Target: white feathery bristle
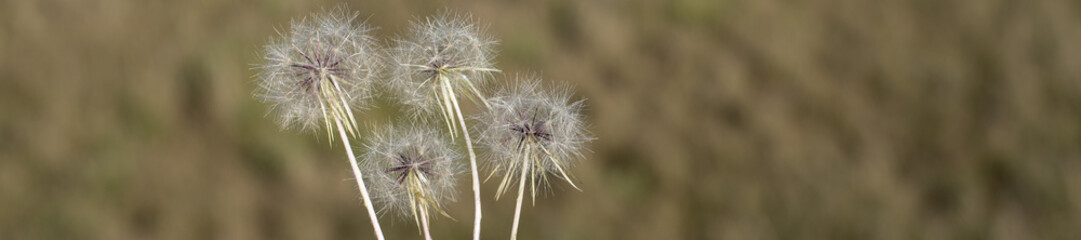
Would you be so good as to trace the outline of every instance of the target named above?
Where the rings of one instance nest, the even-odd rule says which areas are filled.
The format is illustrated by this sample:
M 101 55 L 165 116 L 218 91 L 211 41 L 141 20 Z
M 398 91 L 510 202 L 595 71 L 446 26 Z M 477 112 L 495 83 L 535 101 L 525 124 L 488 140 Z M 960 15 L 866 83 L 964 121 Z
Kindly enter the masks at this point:
M 368 138 L 367 151 L 360 157 L 361 167 L 366 179 L 370 183 L 373 200 L 381 205 L 382 211 L 396 212 L 404 217 L 414 217 L 419 208 L 425 207 L 436 212 L 442 212 L 441 208 L 446 201 L 454 201 L 456 197 L 456 175 L 462 172 L 464 168 L 459 161 L 463 156 L 452 149 L 443 135 L 433 129 L 421 127 L 397 127 L 391 126 L 384 128 Z
M 471 16 L 445 11 L 432 17 L 412 22 L 411 28 L 407 35 L 394 41 L 396 45 L 385 54 L 390 58 L 389 66 L 392 77 L 387 81 L 386 85 L 402 103 L 409 107 L 414 117 L 426 119 L 418 116 L 433 116 L 443 103 L 440 82 L 435 77 L 440 74 L 450 79 L 453 90 L 458 95 L 464 95 L 472 98 L 479 93 L 479 89 L 492 79 L 492 73 L 500 71 L 492 66 L 495 55 L 493 48 L 497 42 L 491 37 L 484 33 L 484 28 L 475 23 Z
M 523 164 L 530 164 L 531 179 L 544 182 L 535 185 L 546 186 L 546 174 L 562 178 L 572 184 L 569 169 L 577 161 L 582 158 L 585 143 L 593 139 L 585 128 L 581 112 L 583 101 L 570 102 L 570 87 L 559 87 L 552 91 L 545 91 L 537 76 L 529 76 L 519 80 L 516 85 L 503 90 L 488 100 L 491 107 L 477 118 L 480 131 L 479 143 L 488 150 L 486 159 L 493 174 L 498 173 L 503 176 L 517 176 Z
M 298 127 L 305 129 L 315 129 L 322 123 L 334 122 L 327 117 L 333 117 L 332 113 L 346 113 L 347 108 L 364 108 L 366 102 L 371 96 L 371 84 L 379 71 L 377 61 L 379 53 L 369 32 L 373 30 L 361 22 L 355 22 L 358 12 L 347 13 L 342 6 L 313 14 L 311 17 L 292 21 L 289 32 L 274 39 L 266 46 L 262 55 L 265 61 L 260 67 L 258 82 L 261 90 L 256 94 L 271 104 L 282 128 Z M 345 118 L 350 118 L 351 112 L 339 116 Z M 355 122 L 348 119 L 341 119 L 348 124 Z

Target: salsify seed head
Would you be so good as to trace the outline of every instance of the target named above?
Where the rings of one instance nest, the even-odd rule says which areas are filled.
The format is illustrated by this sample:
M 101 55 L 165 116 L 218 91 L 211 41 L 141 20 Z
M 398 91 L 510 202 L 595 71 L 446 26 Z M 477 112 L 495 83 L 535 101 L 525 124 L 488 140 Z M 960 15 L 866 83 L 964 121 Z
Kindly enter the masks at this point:
M 413 111 L 414 117 L 429 116 L 437 111 L 447 115 L 451 112 L 449 98 L 463 95 L 475 101 L 484 101 L 480 88 L 492 78 L 492 73 L 500 71 L 493 67 L 493 59 L 495 55 L 493 48 L 497 42 L 484 32 L 484 28 L 476 24 L 471 16 L 444 11 L 434 16 L 413 22 L 408 34 L 394 41 L 396 46 L 386 52 L 390 60 L 392 77 L 387 83 L 388 88 L 393 91 L 398 98 Z
M 458 160 L 463 156 L 454 151 L 442 135 L 434 129 L 422 127 L 390 127 L 384 128 L 368 139 L 367 150 L 359 159 L 366 179 L 371 185 L 371 196 L 375 202 L 380 203 L 383 212 L 395 212 L 406 217 L 412 216 L 415 220 L 420 221 L 418 215 L 421 210 L 428 212 L 432 210 L 447 215 L 441 210 L 444 202 L 456 200 L 456 176 L 463 168 Z
M 568 170 L 577 160 L 582 158 L 585 143 L 593 139 L 585 128 L 580 111 L 584 105 L 582 100 L 570 102 L 570 87 L 561 87 L 548 90 L 542 88 L 539 77 L 532 76 L 519 79 L 517 85 L 501 91 L 489 101 L 491 108 L 477 118 L 481 134 L 478 141 L 488 149 L 486 159 L 492 172 L 489 176 L 499 173 L 504 176 L 496 197 L 507 190 L 506 185 L 521 173 L 524 164 L 529 165 L 527 169 L 534 196 L 538 186 L 546 188 L 548 174 L 563 179 L 577 188 L 570 179 Z
M 266 45 L 262 56 L 265 62 L 261 65 L 258 80 L 261 91 L 256 94 L 262 96 L 265 102 L 271 103 L 283 128 L 299 127 L 306 129 L 316 129 L 321 122 L 329 133 L 335 119 L 342 121 L 351 132 L 355 134 L 356 123 L 352 108 L 362 108 L 371 95 L 370 86 L 379 70 L 375 61 L 379 54 L 369 33 L 372 29 L 361 22 L 356 22 L 358 12 L 346 13 L 344 5 L 336 8 L 315 13 L 308 18 L 293 21 L 288 32 Z

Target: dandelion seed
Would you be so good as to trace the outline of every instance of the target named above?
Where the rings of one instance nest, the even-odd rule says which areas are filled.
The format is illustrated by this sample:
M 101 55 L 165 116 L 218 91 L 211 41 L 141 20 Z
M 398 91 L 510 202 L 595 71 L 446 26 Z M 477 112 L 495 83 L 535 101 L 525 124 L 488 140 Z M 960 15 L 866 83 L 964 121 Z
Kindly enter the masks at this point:
M 264 101 L 271 103 L 282 127 L 289 128 L 296 126 L 307 129 L 314 129 L 322 122 L 328 138 L 332 143 L 335 129 L 343 144 L 371 221 L 377 239 L 384 239 L 379 223 L 348 138 L 347 134 L 356 136 L 358 132 L 356 118 L 352 108 L 362 106 L 370 96 L 370 86 L 373 78 L 377 72 L 373 61 L 377 57 L 368 28 L 363 23 L 353 24 L 358 13 L 345 13 L 345 6 L 314 14 L 312 18 L 292 22 L 290 31 L 266 46 L 263 57 L 265 62 L 260 68 L 258 79 Z
M 397 46 L 388 52 L 392 62 L 392 78 L 387 84 L 412 111 L 417 119 L 428 119 L 424 117 L 439 111 L 454 135 L 454 110 L 450 99 L 460 94 L 480 105 L 487 105 L 478 87 L 482 86 L 491 79 L 492 73 L 500 71 L 493 67 L 494 52 L 492 48 L 497 42 L 481 32 L 482 28 L 471 21 L 471 17 L 459 15 L 451 12 L 442 12 L 434 17 L 414 22 L 407 37 L 396 40 Z
M 414 119 L 427 120 L 431 113 L 439 112 L 453 141 L 459 132 L 463 135 L 469 155 L 475 207 L 474 220 L 474 239 L 480 239 L 481 213 L 480 193 L 476 159 L 469 133 L 458 100 L 458 95 L 465 96 L 478 105 L 489 106 L 478 87 L 490 78 L 492 73 L 500 71 L 492 66 L 494 40 L 482 34 L 481 28 L 472 22 L 469 16 L 462 16 L 447 12 L 443 12 L 434 17 L 414 23 L 408 37 L 397 40 L 397 47 L 388 53 L 392 61 L 393 77 L 387 84 L 410 109 Z
M 361 157 L 364 163 L 363 168 L 372 184 L 373 199 L 382 206 L 382 211 L 396 212 L 405 217 L 412 217 L 421 229 L 426 237 L 430 237 L 427 228 L 428 218 L 433 211 L 442 215 L 449 217 L 442 209 L 443 202 L 455 200 L 456 177 L 461 168 L 457 160 L 463 157 L 451 149 L 438 132 L 432 129 L 413 127 L 389 127 L 371 138 L 367 152 Z
M 584 129 L 582 118 L 579 112 L 584 101 L 569 102 L 569 90 L 561 89 L 553 93 L 541 90 L 539 79 L 529 77 L 511 89 L 504 90 L 489 100 L 492 107 L 480 117 L 481 134 L 479 140 L 483 146 L 489 149 L 487 158 L 493 171 L 490 175 L 498 173 L 507 176 L 515 175 L 522 164 L 528 164 L 533 177 L 542 178 L 550 174 L 563 179 L 577 188 L 572 182 L 566 169 L 583 156 L 584 143 L 593 140 Z M 498 195 L 505 193 L 506 188 L 500 188 Z
M 353 111 L 353 107 L 363 107 L 371 95 L 370 86 L 378 70 L 374 60 L 378 58 L 372 38 L 368 33 L 372 30 L 362 23 L 353 25 L 358 13 L 345 13 L 343 6 L 333 10 L 316 13 L 312 17 L 292 22 L 289 33 L 282 36 L 266 46 L 263 55 L 265 62 L 258 77 L 264 100 L 272 104 L 282 128 L 290 128 L 296 126 L 306 129 L 315 129 L 321 122 L 331 138 L 334 119 L 342 120 L 350 134 L 355 135 L 357 131 L 356 117 Z
M 497 199 L 507 191 L 514 177 L 518 177 L 519 189 L 512 234 L 512 240 L 516 237 L 522 199 L 526 184 L 530 185 L 530 193 L 534 199 L 539 188 L 547 187 L 549 175 L 565 180 L 578 190 L 567 171 L 576 160 L 581 158 L 584 144 L 592 139 L 584 129 L 582 118 L 579 112 L 583 105 L 583 101 L 569 102 L 569 90 L 563 88 L 553 93 L 541 91 L 538 77 L 529 77 L 510 89 L 504 90 L 490 100 L 491 108 L 480 117 L 481 130 L 480 143 L 489 149 L 488 159 L 492 169 L 489 177 L 498 173 L 503 176 L 496 194 Z

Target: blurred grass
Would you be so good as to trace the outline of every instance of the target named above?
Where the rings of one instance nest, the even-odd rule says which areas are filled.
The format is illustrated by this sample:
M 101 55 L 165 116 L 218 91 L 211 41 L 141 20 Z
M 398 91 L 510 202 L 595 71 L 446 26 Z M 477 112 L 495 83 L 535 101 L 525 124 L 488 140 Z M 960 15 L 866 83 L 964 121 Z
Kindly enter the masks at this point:
M 590 156 L 573 170 L 585 192 L 561 186 L 523 212 L 523 239 L 1073 239 L 1081 233 L 1081 82 L 1081 2 L 1064 0 L 880 1 L 835 0 L 801 1 L 766 0 L 584 1 L 430 1 L 350 2 L 350 6 L 369 18 L 383 40 L 405 31 L 409 21 L 447 7 L 471 13 L 492 25 L 489 31 L 501 39 L 499 66 L 507 73 L 537 71 L 549 82 L 568 82 L 578 87 L 577 97 L 589 99 L 587 111 L 596 137 Z M 0 239 L 362 239 L 372 236 L 339 147 L 331 148 L 319 134 L 279 130 L 262 104 L 251 96 L 257 52 L 288 20 L 337 3 L 290 1 L 208 1 L 149 2 L 122 0 L 70 1 L 0 1 Z M 466 196 L 448 210 L 460 220 L 436 219 L 433 235 L 463 240 L 470 235 L 470 202 Z M 508 233 L 514 203 L 485 199 L 484 238 L 504 238 Z M 394 102 L 381 98 L 377 108 L 365 112 L 367 124 L 390 122 L 399 114 Z M 386 231 L 393 238 L 420 238 L 410 222 L 385 218 Z M 495 189 L 490 183 L 482 186 L 485 197 Z

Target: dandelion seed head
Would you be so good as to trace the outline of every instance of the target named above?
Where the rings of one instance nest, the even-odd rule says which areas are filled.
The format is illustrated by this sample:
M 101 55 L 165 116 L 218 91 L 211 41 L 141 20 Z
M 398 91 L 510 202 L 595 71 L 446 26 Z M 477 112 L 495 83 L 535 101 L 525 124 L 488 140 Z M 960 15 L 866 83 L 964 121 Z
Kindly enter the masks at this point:
M 387 54 L 391 60 L 391 70 L 393 77 L 386 84 L 404 104 L 409 106 L 415 116 L 428 116 L 440 108 L 442 101 L 440 75 L 447 78 L 456 94 L 470 96 L 480 93 L 477 89 L 492 79 L 492 73 L 498 71 L 493 66 L 495 40 L 484 33 L 484 28 L 476 24 L 471 16 L 444 11 L 435 16 L 413 22 L 410 31 L 402 38 L 396 40 L 396 47 L 389 50 Z
M 385 128 L 369 138 L 368 150 L 360 159 L 366 180 L 371 184 L 371 196 L 381 207 L 383 212 L 395 212 L 404 217 L 415 217 L 421 207 L 445 214 L 442 210 L 443 202 L 456 200 L 456 176 L 464 169 L 458 161 L 462 156 L 451 148 L 440 133 L 433 129 L 418 127 L 392 127 Z
M 491 108 L 478 117 L 480 132 L 479 142 L 488 149 L 487 158 L 490 168 L 504 176 L 516 176 L 520 173 L 522 164 L 528 164 L 533 179 L 546 180 L 544 175 L 550 174 L 560 178 L 568 178 L 570 173 L 566 172 L 582 155 L 585 143 L 592 140 L 585 128 L 580 112 L 584 101 L 569 102 L 570 92 L 568 87 L 556 88 L 550 92 L 543 89 L 538 77 L 526 77 L 516 85 L 501 91 L 489 101 Z
M 261 91 L 256 93 L 266 102 L 270 103 L 280 123 L 283 128 L 299 127 L 305 129 L 316 129 L 320 123 L 328 124 L 332 121 L 327 118 L 340 117 L 345 122 L 356 122 L 350 120 L 352 113 L 350 108 L 364 107 L 365 100 L 371 98 L 370 86 L 379 69 L 375 61 L 380 53 L 376 50 L 369 32 L 373 30 L 362 23 L 355 23 L 358 13 L 347 13 L 342 6 L 332 9 L 318 12 L 307 18 L 292 21 L 288 33 L 273 39 L 270 44 L 266 45 L 262 54 L 264 62 L 259 68 L 258 81 Z

